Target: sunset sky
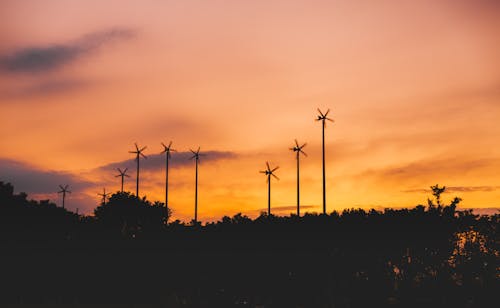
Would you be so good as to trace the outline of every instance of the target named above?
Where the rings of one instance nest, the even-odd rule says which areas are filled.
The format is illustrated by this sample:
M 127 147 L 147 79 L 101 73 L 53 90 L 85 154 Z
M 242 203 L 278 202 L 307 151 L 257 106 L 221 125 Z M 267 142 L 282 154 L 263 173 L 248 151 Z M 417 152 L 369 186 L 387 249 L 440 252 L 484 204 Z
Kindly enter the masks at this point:
M 164 201 L 164 168 L 160 142 L 173 141 L 174 152 L 170 180 L 170 204 L 175 219 L 190 220 L 194 212 L 194 161 L 189 159 L 188 149 L 201 147 L 199 186 L 199 219 L 208 221 L 239 212 L 254 217 L 267 208 L 267 188 L 264 174 L 265 162 L 281 166 L 277 173 L 281 181 L 272 181 L 272 205 L 276 214 L 287 215 L 294 211 L 296 200 L 295 155 L 289 150 L 295 138 L 308 144 L 304 149 L 308 156 L 301 160 L 301 201 L 304 211 L 321 212 L 321 123 L 315 122 L 316 108 L 331 109 L 330 116 L 336 121 L 326 126 L 327 211 L 355 208 L 411 207 L 427 201 L 429 186 L 437 183 L 450 187 L 446 202 L 455 196 L 463 197 L 463 208 L 500 208 L 500 2 L 495 0 L 349 1 L 193 1 L 189 0 L 159 1 L 38 0 L 27 1 L 5 0 L 0 1 L 0 181 L 11 182 L 18 191 L 26 191 L 30 198 L 62 202 L 56 192 L 59 184 L 69 184 L 72 194 L 67 197 L 67 207 L 90 215 L 101 199 L 97 192 L 118 190 L 121 182 L 114 167 L 129 168 L 125 189 L 135 192 L 135 164 L 132 153 L 134 142 L 146 147 L 147 160 L 141 161 L 141 194 L 152 200 Z

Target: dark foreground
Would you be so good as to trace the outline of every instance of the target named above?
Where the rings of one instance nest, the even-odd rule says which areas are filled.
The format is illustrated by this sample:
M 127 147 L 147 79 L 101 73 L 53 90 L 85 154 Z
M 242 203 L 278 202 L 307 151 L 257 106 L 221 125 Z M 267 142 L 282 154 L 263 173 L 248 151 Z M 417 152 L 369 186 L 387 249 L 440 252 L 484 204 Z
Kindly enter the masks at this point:
M 177 222 L 166 224 L 156 216 L 165 213 L 161 204 L 140 204 L 129 195 L 119 195 L 97 209 L 95 217 L 82 217 L 49 204 L 26 201 L 25 196 L 14 195 L 10 186 L 4 184 L 0 194 L 0 307 L 498 307 L 500 284 L 500 241 L 498 235 L 499 215 L 477 217 L 470 212 L 455 211 L 457 198 L 449 205 L 442 205 L 437 193 L 437 202 L 411 209 L 376 211 L 351 210 L 327 215 L 307 215 L 303 217 L 279 217 L 263 215 L 254 220 L 241 215 L 225 217 L 218 223 L 190 226 Z M 131 207 L 121 207 L 127 199 Z

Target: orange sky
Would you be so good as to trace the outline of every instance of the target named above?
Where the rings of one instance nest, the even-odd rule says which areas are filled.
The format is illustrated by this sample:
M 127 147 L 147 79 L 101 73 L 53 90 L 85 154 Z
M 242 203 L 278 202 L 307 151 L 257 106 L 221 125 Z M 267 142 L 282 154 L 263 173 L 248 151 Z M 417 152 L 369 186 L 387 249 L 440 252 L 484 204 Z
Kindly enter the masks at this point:
M 495 0 L 367 1 L 71 1 L 4 1 L 0 5 L 0 178 L 35 197 L 56 199 L 57 184 L 69 183 L 74 189 L 66 204 L 88 214 L 98 204 L 101 189 L 118 190 L 120 180 L 114 177 L 114 164 L 132 167 L 126 188 L 134 192 L 134 166 L 129 153 L 135 142 L 147 146 L 146 156 L 160 153 L 160 142 L 174 141 L 174 147 L 182 152 L 201 146 L 201 151 L 213 151 L 200 160 L 199 217 L 205 221 L 241 212 L 253 217 L 266 208 L 266 182 L 261 173 L 267 160 L 281 167 L 277 173 L 281 180 L 272 184 L 274 213 L 288 214 L 295 203 L 295 159 L 289 149 L 295 138 L 308 144 L 304 150 L 310 155 L 301 161 L 302 201 L 308 211 L 321 211 L 321 125 L 314 121 L 317 107 L 330 110 L 335 123 L 327 125 L 327 210 L 355 207 L 372 208 L 411 206 L 426 202 L 428 186 L 438 183 L 452 188 L 445 200 L 457 195 L 464 199 L 462 207 L 489 208 L 500 207 L 500 122 L 500 34 L 500 5 Z M 193 216 L 194 188 L 194 162 L 180 160 L 171 171 L 170 202 L 175 218 L 188 221 Z M 151 199 L 163 201 L 163 167 L 153 155 L 144 165 L 140 191 Z

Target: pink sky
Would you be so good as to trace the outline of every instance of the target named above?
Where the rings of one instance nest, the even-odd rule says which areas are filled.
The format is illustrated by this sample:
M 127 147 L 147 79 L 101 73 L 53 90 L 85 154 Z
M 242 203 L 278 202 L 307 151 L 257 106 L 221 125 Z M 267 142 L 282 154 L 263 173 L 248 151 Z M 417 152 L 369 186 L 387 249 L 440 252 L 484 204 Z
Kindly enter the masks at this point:
M 449 199 L 456 195 L 464 199 L 462 207 L 500 208 L 500 145 L 500 62 L 497 55 L 500 48 L 500 5 L 493 1 L 246 1 L 7 1 L 0 3 L 0 157 L 2 164 L 0 178 L 35 196 L 56 199 L 57 181 L 74 182 L 73 194 L 68 198 L 68 206 L 90 214 L 100 199 L 96 192 L 120 188 L 115 173 L 103 166 L 133 158 L 128 153 L 136 142 L 149 147 L 144 154 L 159 154 L 162 142 L 173 140 L 175 148 L 182 152 L 201 146 L 202 151 L 214 151 L 202 159 L 200 170 L 200 219 L 208 220 L 240 212 L 254 216 L 266 207 L 266 180 L 259 172 L 267 160 L 279 166 L 280 182 L 273 182 L 273 206 L 287 214 L 295 203 L 295 160 L 289 149 L 295 138 L 308 144 L 301 166 L 302 202 L 310 212 L 321 210 L 321 126 L 314 121 L 317 107 L 330 110 L 335 121 L 326 130 L 328 211 L 354 207 L 412 206 L 424 202 L 430 193 L 421 190 L 437 183 L 453 187 Z M 194 164 L 177 165 L 171 172 L 171 204 L 176 218 L 188 220 L 193 216 Z M 145 160 L 140 190 L 151 199 L 163 201 L 163 168 Z M 133 191 L 135 175 L 133 171 L 126 188 Z

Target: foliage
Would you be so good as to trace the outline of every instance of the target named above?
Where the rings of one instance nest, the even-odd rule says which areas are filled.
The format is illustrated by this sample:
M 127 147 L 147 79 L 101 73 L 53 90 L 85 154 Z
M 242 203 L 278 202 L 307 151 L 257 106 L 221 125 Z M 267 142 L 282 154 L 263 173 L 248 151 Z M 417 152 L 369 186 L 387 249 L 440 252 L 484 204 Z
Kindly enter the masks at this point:
M 165 207 L 163 203 L 157 201 L 152 203 L 145 198 L 141 199 L 127 192 L 117 192 L 110 197 L 108 202 L 99 206 L 94 210 L 94 214 L 98 222 L 109 228 L 120 230 L 121 234 L 128 237 L 135 237 L 144 232 L 152 232 L 161 230 L 167 222 L 171 214 L 171 210 Z

